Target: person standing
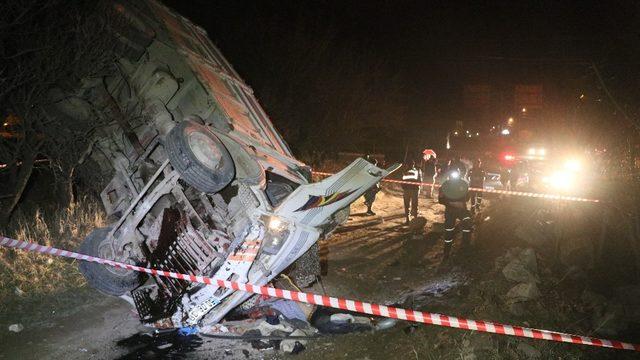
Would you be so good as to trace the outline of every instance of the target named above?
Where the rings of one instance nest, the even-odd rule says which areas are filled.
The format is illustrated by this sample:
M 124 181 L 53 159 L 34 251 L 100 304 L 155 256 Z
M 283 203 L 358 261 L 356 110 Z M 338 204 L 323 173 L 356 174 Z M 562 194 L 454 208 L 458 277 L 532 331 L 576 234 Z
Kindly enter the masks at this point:
M 430 197 L 433 197 L 434 189 L 436 183 L 437 171 L 437 160 L 434 152 L 432 153 L 426 153 L 426 149 L 423 156 L 424 163 L 423 161 L 423 177 L 425 180 L 430 179 L 433 181 L 430 187 Z
M 402 183 L 405 215 L 405 223 L 408 224 L 411 220 L 410 216 L 414 219 L 418 216 L 418 199 L 420 186 L 416 184 L 403 184 Z M 411 161 L 411 165 L 403 174 L 402 181 L 421 182 L 422 180 L 422 174 L 420 169 L 416 165 L 415 161 Z
M 436 160 L 435 167 L 435 173 L 433 177 L 433 182 L 434 186 L 431 188 L 431 192 L 430 195 L 433 199 L 435 196 L 435 190 L 438 186 L 438 181 L 440 181 L 446 172 L 446 164 L 441 161 Z
M 445 216 L 444 253 L 443 261 L 449 258 L 453 242 L 456 221 L 460 218 L 463 235 L 463 247 L 468 247 L 471 241 L 472 221 L 470 212 L 467 209 L 467 202 L 469 199 L 468 183 L 459 176 L 460 175 L 456 173 L 451 175 L 441 186 L 438 199 L 439 203 L 445 205 Z
M 467 168 L 460 156 L 456 156 L 454 159 L 450 160 L 448 166 L 447 173 L 448 177 L 452 172 L 457 172 L 460 176 L 461 179 L 465 179 L 467 175 Z
M 512 174 L 511 169 L 505 166 L 501 168 L 500 177 L 500 181 L 502 185 L 504 190 L 511 190 L 512 182 Z
M 376 198 L 376 194 L 380 191 L 381 187 L 379 181 L 364 192 L 363 196 L 365 205 L 367 206 L 367 210 L 366 215 L 369 216 L 374 216 L 377 214 L 371 210 L 374 202 Z M 369 155 L 367 155 L 365 159 L 374 165 L 378 165 L 377 160 Z
M 486 175 L 485 171 L 482 165 L 481 159 L 476 159 L 476 160 L 473 166 L 469 171 L 470 186 L 471 188 L 484 189 L 484 183 Z M 471 214 L 475 214 L 479 212 L 481 207 L 482 201 L 483 192 L 476 190 L 470 190 L 471 209 Z

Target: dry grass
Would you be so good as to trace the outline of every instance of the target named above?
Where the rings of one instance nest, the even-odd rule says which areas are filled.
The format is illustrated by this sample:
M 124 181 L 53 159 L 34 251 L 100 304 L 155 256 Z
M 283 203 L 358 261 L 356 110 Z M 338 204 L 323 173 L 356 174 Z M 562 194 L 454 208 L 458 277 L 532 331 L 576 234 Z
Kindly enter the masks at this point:
M 50 295 L 83 287 L 86 283 L 78 270 L 76 261 L 17 250 L 0 248 L 0 310 L 9 303 L 37 300 Z M 93 228 L 105 225 L 105 217 L 100 204 L 93 200 L 83 198 L 78 204 L 66 208 L 45 210 L 37 209 L 28 213 L 24 212 L 16 214 L 11 226 L 4 235 L 17 239 L 70 250 L 74 250 L 78 248 L 82 240 Z

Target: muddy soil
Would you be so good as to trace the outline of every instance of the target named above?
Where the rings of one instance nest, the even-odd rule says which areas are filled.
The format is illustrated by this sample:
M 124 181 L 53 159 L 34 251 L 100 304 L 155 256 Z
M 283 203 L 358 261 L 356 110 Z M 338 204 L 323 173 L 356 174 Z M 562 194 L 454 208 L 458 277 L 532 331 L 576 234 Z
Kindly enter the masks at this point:
M 494 264 L 495 258 L 504 253 L 506 246 L 518 245 L 514 239 L 509 245 L 503 239 L 512 239 L 510 225 L 526 214 L 513 212 L 509 201 L 496 201 L 476 219 L 476 238 L 470 251 L 462 252 L 456 242 L 452 264 L 441 265 L 442 241 L 440 237 L 443 208 L 431 199 L 421 198 L 420 217 L 410 225 L 405 224 L 401 194 L 392 188 L 380 193 L 374 206 L 375 216 L 367 216 L 361 199 L 352 206 L 350 220 L 337 230 L 330 239 L 321 242 L 322 282 L 314 287 L 314 291 L 336 296 L 453 315 L 515 324 L 570 332 L 579 331 L 578 320 L 569 317 L 563 327 L 559 327 L 551 303 L 545 303 L 519 317 L 507 316 L 501 309 L 501 299 L 495 294 L 502 290 Z M 274 349 L 258 350 L 246 342 L 205 338 L 194 336 L 183 338 L 169 336 L 153 339 L 143 334 L 148 330 L 141 327 L 128 305 L 119 299 L 105 298 L 87 289 L 88 296 L 84 305 L 58 311 L 49 318 L 25 323 L 25 329 L 17 334 L 6 331 L 11 322 L 21 322 L 21 314 L 3 314 L 0 332 L 0 359 L 154 359 L 159 358 L 195 359 L 275 358 L 322 359 L 470 359 L 480 358 L 515 359 L 531 357 L 521 351 L 533 346 L 542 358 L 583 358 L 587 359 L 628 357 L 632 354 L 484 334 L 399 322 L 394 328 L 384 331 L 322 336 L 307 343 L 305 350 L 296 355 L 288 355 Z M 548 318 L 531 317 L 549 306 Z

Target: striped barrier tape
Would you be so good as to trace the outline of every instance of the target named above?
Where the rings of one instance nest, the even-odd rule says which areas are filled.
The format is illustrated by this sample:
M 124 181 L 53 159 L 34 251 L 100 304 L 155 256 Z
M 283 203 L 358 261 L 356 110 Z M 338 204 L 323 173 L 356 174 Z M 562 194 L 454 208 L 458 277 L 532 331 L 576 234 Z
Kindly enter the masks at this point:
M 488 193 L 503 194 L 510 195 L 531 197 L 555 200 L 559 200 L 583 202 L 588 202 L 599 203 L 601 200 L 554 194 L 538 193 L 515 191 L 501 190 L 477 188 L 470 187 L 468 190 Z M 433 186 L 437 188 L 441 187 L 441 184 L 437 184 L 424 182 L 419 182 L 390 179 L 383 179 L 382 182 L 396 183 L 420 186 Z M 313 174 L 324 176 L 329 176 L 333 175 L 332 173 L 313 171 Z
M 152 275 L 166 277 L 198 283 L 210 285 L 214 284 L 221 287 L 273 297 L 377 316 L 461 329 L 536 339 L 617 349 L 640 351 L 640 344 L 636 344 L 551 331 L 503 324 L 493 322 L 472 320 L 434 313 L 412 310 L 309 293 L 279 289 L 267 286 L 260 286 L 195 275 L 184 274 L 148 268 L 132 265 L 41 245 L 17 240 L 0 236 L 0 246 L 51 255 L 98 263 L 119 268 L 142 272 Z

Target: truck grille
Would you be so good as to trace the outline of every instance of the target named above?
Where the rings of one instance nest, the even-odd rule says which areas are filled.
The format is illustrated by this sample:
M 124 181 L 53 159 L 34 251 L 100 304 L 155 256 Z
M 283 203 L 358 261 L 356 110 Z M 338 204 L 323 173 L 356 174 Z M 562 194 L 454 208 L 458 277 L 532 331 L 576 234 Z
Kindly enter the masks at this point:
M 191 275 L 210 275 L 225 259 L 212 244 L 216 241 L 208 241 L 192 226 L 190 222 L 180 211 L 168 208 L 164 212 L 160 233 L 156 247 L 149 257 L 151 268 Z M 158 276 L 154 276 L 157 287 L 157 294 L 144 287 L 132 292 L 141 320 L 146 321 L 152 321 L 171 315 L 175 309 L 178 299 L 190 288 L 203 285 L 194 284 L 187 281 Z

